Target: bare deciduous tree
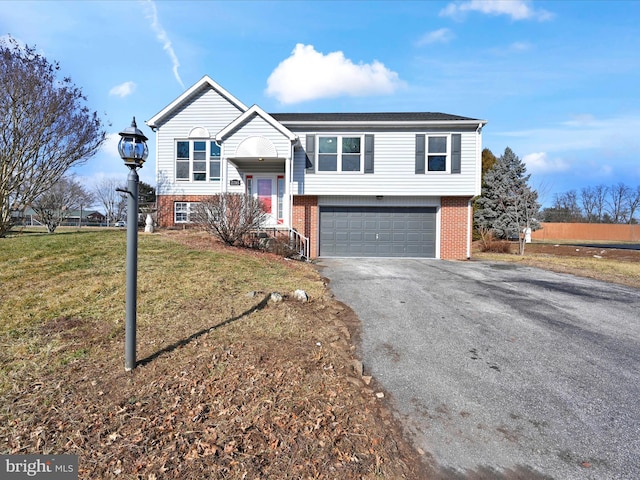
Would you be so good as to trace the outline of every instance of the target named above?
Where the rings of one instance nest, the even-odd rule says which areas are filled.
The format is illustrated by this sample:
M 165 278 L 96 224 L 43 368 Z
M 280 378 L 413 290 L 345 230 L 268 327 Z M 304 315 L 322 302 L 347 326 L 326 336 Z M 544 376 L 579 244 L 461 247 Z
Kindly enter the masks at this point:
M 585 219 L 590 223 L 601 223 L 604 218 L 606 202 L 606 199 L 610 189 L 604 185 L 598 185 L 594 187 L 591 186 L 582 188 L 580 198 Z
M 107 177 L 102 179 L 94 186 L 93 191 L 96 200 L 104 209 L 108 225 L 124 218 L 126 210 L 127 199 L 125 195 L 116 189 L 126 189 L 124 183 L 120 180 L 116 178 L 111 178 Z
M 596 186 L 593 188 L 595 205 L 595 211 L 596 217 L 598 222 L 602 222 L 605 216 L 605 212 L 606 200 L 609 190 L 607 186 L 601 184 Z
M 81 206 L 91 205 L 93 201 L 92 196 L 77 180 L 72 177 L 62 177 L 62 178 L 34 200 L 31 205 L 39 221 L 46 226 L 49 233 L 53 233 L 58 226 L 67 219 L 73 210 L 79 210 Z
M 260 228 L 264 223 L 266 216 L 264 208 L 260 201 L 248 195 L 231 193 L 221 193 L 199 203 L 194 206 L 189 219 L 195 224 L 214 235 L 228 245 L 244 246 L 248 244 L 248 233 Z
M 580 197 L 585 218 L 587 222 L 592 223 L 597 222 L 596 205 L 595 193 L 593 187 L 583 187 L 580 192 Z
M 629 189 L 624 183 L 620 182 L 619 184 L 613 185 L 609 188 L 609 194 L 606 203 L 607 208 L 606 212 L 613 223 L 626 223 L 628 215 L 627 201 Z
M 49 189 L 72 167 L 84 163 L 98 151 L 105 139 L 102 123 L 95 112 L 90 112 L 85 104 L 86 98 L 79 87 L 75 86 L 69 77 L 58 78 L 59 65 L 48 61 L 32 47 L 22 46 L 10 36 L 7 40 L 0 40 L 0 237 L 4 237 L 11 227 L 12 211 L 23 212 L 36 198 Z
M 628 211 L 629 209 L 628 223 L 633 223 L 636 212 L 640 206 L 640 185 L 638 185 L 634 191 L 631 187 L 628 191 L 627 201 Z

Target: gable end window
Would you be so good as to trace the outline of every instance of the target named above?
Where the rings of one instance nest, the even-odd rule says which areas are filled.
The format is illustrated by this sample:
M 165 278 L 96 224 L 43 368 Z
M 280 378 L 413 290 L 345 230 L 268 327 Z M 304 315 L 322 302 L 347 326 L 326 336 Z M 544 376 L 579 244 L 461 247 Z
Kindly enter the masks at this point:
M 191 181 L 195 182 L 220 181 L 220 146 L 213 141 L 197 140 L 185 141 L 176 141 L 176 158 L 175 173 L 177 181 Z
M 317 161 L 316 172 L 323 173 L 363 173 L 364 162 L 363 161 L 364 145 L 363 136 L 348 136 L 337 135 L 333 136 L 318 136 L 317 140 Z
M 176 180 L 189 180 L 190 163 L 189 142 L 187 141 L 178 141 L 176 147 Z
M 220 146 L 216 144 L 216 142 L 212 141 L 210 142 L 209 159 L 209 180 L 213 181 L 220 180 L 220 157 L 221 155 Z

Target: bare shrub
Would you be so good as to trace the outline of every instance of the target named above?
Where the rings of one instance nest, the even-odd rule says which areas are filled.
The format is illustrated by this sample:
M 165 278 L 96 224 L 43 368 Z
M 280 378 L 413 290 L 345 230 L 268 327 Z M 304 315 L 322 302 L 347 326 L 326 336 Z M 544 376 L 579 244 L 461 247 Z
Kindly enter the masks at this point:
M 275 237 L 270 237 L 262 239 L 262 240 L 257 247 L 261 249 L 285 258 L 292 258 L 299 254 L 290 244 L 287 236 L 280 236 L 276 235 Z
M 477 230 L 480 236 L 480 249 L 482 252 L 501 253 L 511 253 L 511 244 L 508 240 L 497 239 L 492 229 L 481 227 Z
M 221 193 L 199 203 L 194 206 L 190 218 L 194 224 L 212 234 L 228 245 L 248 247 L 253 245 L 252 232 L 258 229 L 265 223 L 266 215 L 262 203 L 258 200 L 249 195 L 233 193 Z

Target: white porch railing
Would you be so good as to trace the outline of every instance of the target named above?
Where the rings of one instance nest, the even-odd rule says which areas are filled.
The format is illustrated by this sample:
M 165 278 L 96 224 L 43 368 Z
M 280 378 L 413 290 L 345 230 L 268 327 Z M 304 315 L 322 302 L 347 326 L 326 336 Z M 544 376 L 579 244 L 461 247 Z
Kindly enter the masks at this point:
M 308 262 L 310 253 L 309 250 L 309 238 L 304 236 L 294 229 L 289 228 L 289 244 L 298 254 L 302 258 Z
M 265 227 L 260 229 L 256 233 L 259 235 L 272 238 L 279 241 L 285 241 L 288 246 L 295 254 L 297 256 L 306 261 L 309 261 L 310 250 L 309 249 L 309 238 L 301 234 L 295 229 L 288 227 Z

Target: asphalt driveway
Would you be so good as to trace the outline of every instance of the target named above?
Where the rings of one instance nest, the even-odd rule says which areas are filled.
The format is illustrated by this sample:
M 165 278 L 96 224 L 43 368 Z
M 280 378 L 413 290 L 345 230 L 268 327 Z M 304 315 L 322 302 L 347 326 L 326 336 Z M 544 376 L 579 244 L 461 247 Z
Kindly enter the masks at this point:
M 559 479 L 640 479 L 640 290 L 512 264 L 404 259 L 336 259 L 319 260 L 320 268 L 336 298 L 350 306 L 362 321 L 362 356 L 366 373 L 374 376 L 388 392 L 393 407 L 418 448 L 430 453 L 443 470 L 459 472 L 522 472 Z

